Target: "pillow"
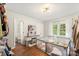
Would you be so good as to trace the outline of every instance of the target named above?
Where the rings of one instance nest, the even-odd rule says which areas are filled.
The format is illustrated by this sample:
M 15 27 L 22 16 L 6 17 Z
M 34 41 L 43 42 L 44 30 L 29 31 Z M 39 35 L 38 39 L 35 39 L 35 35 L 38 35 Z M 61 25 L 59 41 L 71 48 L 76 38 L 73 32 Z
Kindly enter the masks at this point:
M 54 47 L 50 44 L 47 44 L 47 52 L 50 53 L 52 52 L 53 48 Z

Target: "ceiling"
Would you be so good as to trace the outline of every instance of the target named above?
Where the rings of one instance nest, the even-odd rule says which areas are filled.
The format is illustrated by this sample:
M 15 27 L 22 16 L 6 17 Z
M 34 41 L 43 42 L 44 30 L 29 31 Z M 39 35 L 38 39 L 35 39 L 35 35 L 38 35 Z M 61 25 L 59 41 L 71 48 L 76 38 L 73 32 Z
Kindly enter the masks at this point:
M 79 4 L 75 3 L 54 3 L 50 4 L 50 12 L 46 13 L 44 13 L 41 11 L 42 7 L 43 6 L 47 4 L 39 3 L 10 3 L 6 4 L 6 5 L 8 9 L 18 13 L 23 14 L 27 16 L 33 17 L 33 18 L 44 21 L 48 20 L 52 20 L 58 18 L 62 18 L 60 17 L 67 16 L 68 15 L 76 12 L 79 11 Z

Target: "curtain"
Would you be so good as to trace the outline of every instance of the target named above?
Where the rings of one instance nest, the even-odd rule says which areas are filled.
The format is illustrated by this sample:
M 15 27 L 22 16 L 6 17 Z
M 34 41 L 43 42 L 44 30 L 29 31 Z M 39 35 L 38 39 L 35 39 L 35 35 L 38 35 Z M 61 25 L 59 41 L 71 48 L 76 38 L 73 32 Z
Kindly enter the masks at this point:
M 1 15 L 0 17 L 0 37 L 1 39 L 3 35 L 2 32 L 2 28 L 1 19 Z
M 75 24 L 73 26 L 73 37 L 74 47 L 77 49 L 79 49 L 79 20 L 75 20 Z
M 77 24 L 76 35 L 76 49 L 79 49 L 79 21 L 78 19 Z

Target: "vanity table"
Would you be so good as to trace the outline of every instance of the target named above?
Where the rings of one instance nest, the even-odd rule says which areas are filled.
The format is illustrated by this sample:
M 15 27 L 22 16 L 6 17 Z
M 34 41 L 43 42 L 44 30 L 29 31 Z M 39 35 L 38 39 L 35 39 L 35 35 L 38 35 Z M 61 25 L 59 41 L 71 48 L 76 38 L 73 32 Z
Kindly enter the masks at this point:
M 25 45 L 30 47 L 36 45 L 37 37 L 35 36 L 26 36 L 25 35 L 24 40 Z

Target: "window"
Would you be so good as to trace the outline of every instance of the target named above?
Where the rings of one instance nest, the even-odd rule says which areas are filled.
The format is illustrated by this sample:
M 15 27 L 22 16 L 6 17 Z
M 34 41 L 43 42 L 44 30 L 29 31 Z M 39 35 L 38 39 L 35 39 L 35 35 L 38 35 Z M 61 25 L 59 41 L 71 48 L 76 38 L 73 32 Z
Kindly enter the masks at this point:
M 53 25 L 53 34 L 57 35 L 57 25 Z
M 60 35 L 66 35 L 66 25 L 65 24 L 61 24 L 60 27 Z
M 64 23 L 61 24 L 61 23 L 56 24 L 58 23 L 54 24 L 53 23 L 52 32 L 53 30 L 53 35 L 61 35 L 65 36 L 66 34 L 66 24 Z

